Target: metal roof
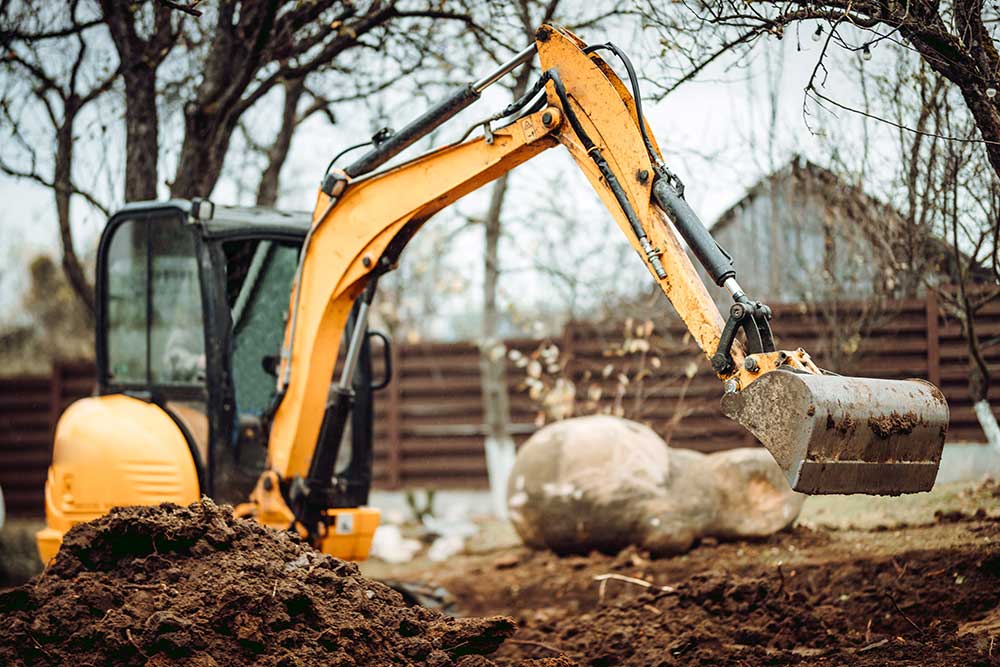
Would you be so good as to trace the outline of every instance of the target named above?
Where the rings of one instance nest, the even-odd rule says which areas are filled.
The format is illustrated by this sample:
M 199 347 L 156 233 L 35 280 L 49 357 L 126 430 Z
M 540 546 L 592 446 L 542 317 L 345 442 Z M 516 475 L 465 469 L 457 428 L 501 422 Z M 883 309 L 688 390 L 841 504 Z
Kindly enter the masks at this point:
M 214 205 L 214 212 L 206 219 L 203 210 L 199 221 L 204 229 L 205 235 L 211 237 L 233 235 L 257 234 L 264 235 L 270 234 L 304 236 L 310 227 L 312 216 L 310 212 L 302 211 L 287 211 L 257 207 Z M 124 205 L 116 215 L 173 208 L 181 210 L 185 215 L 190 216 L 193 209 L 193 201 L 184 199 L 171 199 L 162 201 L 131 202 Z M 206 203 L 203 199 L 202 206 Z

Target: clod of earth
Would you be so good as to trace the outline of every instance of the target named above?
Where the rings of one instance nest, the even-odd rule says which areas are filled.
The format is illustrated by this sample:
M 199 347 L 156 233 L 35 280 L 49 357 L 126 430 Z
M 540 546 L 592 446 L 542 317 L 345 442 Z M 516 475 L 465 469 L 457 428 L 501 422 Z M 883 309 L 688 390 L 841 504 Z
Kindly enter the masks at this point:
M 120 508 L 95 521 L 77 526 L 67 533 L 62 549 L 45 572 L 23 586 L 0 594 L 0 665 L 20 665 L 233 667 L 240 665 L 349 667 L 367 665 L 432 665 L 436 667 L 486 667 L 494 664 L 482 655 L 491 653 L 516 630 L 511 618 L 451 619 L 434 610 L 407 606 L 397 591 L 360 575 L 357 566 L 316 552 L 292 533 L 273 531 L 251 521 L 233 518 L 230 508 L 217 506 L 207 499 L 185 508 L 174 505 Z M 527 662 L 534 665 L 559 663 Z
M 920 422 L 919 417 L 911 413 L 901 414 L 894 412 L 887 415 L 874 416 L 868 419 L 868 427 L 878 436 L 884 439 L 896 434 L 909 434 Z

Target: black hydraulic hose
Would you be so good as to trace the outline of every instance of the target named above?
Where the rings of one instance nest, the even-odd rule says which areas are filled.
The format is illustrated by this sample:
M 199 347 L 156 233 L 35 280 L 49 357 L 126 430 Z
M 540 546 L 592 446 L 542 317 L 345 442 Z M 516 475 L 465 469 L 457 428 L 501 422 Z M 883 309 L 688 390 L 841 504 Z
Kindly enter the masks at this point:
M 360 148 L 370 145 L 374 142 L 370 140 L 347 147 L 332 158 L 324 172 L 324 179 L 339 159 L 348 153 Z
M 509 116 L 526 106 L 533 98 L 541 92 L 545 85 L 550 79 L 549 71 L 545 71 L 528 91 L 523 94 L 520 98 L 512 102 L 501 112 L 497 114 L 497 118 L 501 118 Z
M 587 134 L 571 106 L 565 88 L 557 71 L 552 69 L 545 72 L 553 83 L 567 119 L 589 155 L 601 173 L 625 215 L 647 259 L 660 279 L 666 278 L 666 273 L 659 256 L 659 252 L 651 245 L 638 217 L 617 177 L 601 154 L 600 149 Z
M 642 108 L 642 101 L 638 78 L 630 59 L 621 49 L 611 42 L 603 44 L 590 45 L 583 49 L 584 54 L 588 54 L 600 50 L 609 50 L 620 59 L 624 65 L 631 85 L 633 98 L 635 103 L 637 120 L 642 137 L 650 157 L 656 166 L 663 168 L 663 164 L 648 134 Z
M 639 128 L 650 157 L 656 167 L 658 177 L 653 187 L 653 196 L 671 219 L 675 226 L 714 281 L 721 287 L 728 278 L 734 278 L 736 274 L 731 256 L 721 248 L 684 198 L 684 187 L 679 178 L 667 169 L 648 136 L 643 114 L 638 78 L 628 56 L 612 42 L 585 47 L 584 52 L 589 53 L 603 49 L 613 52 L 624 64 L 631 85 Z

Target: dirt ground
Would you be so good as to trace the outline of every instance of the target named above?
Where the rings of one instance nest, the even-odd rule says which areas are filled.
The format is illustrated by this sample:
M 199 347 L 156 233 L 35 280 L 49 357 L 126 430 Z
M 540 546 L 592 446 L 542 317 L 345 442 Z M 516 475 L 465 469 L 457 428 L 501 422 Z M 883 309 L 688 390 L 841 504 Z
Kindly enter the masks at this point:
M 208 501 L 187 507 L 125 508 L 71 531 L 54 564 L 27 584 L 0 593 L 0 665 L 132 665 L 150 667 L 432 665 L 436 667 L 579 667 L 687 665 L 944 666 L 1000 665 L 1000 501 L 1000 484 L 943 487 L 932 493 L 902 498 L 810 498 L 796 528 L 762 541 L 721 543 L 708 539 L 684 556 L 656 559 L 631 548 L 619 554 L 561 557 L 518 547 L 504 524 L 491 523 L 472 546 L 475 552 L 436 564 L 420 561 L 397 567 L 371 561 L 360 568 L 314 552 L 296 537 L 233 518 L 229 511 Z M 401 596 L 371 576 L 447 589 L 453 619 L 437 610 L 406 606 Z
M 291 533 L 270 530 L 252 521 L 235 519 L 231 509 L 206 500 L 184 508 L 172 505 L 118 508 L 98 520 L 78 525 L 68 532 L 59 553 L 45 571 L 22 586 L 0 593 L 0 665 L 203 667 L 258 665 L 262 667 L 358 667 L 369 665 L 448 667 L 487 667 L 494 664 L 485 657 L 516 630 L 511 619 L 500 616 L 456 620 L 431 609 L 407 606 L 397 591 L 360 575 L 357 566 L 316 552 Z M 558 657 L 524 665 L 560 665 Z
M 711 665 L 910 665 L 945 666 L 1000 665 L 1000 545 L 1000 486 L 989 484 L 948 488 L 903 499 L 841 498 L 811 499 L 797 528 L 764 541 L 721 544 L 708 540 L 684 556 L 654 560 L 631 549 L 619 554 L 564 558 L 509 546 L 439 564 L 420 563 L 393 567 L 373 563 L 365 566 L 365 572 L 447 589 L 455 601 L 454 612 L 472 616 L 500 614 L 514 618 L 518 629 L 491 658 L 501 665 L 514 665 L 525 658 L 564 655 L 580 665 L 602 666 Z

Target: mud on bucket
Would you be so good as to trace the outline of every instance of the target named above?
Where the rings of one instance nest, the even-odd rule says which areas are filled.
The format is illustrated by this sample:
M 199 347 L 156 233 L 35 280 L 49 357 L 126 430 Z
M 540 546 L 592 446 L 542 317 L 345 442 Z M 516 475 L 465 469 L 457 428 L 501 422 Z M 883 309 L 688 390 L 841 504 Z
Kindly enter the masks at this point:
M 948 406 L 941 392 L 933 385 L 922 380 L 890 380 L 807 374 L 785 370 L 776 370 L 763 375 L 741 391 L 724 395 L 722 402 L 722 412 L 748 430 L 764 444 L 784 471 L 793 490 L 809 494 L 852 494 L 892 495 L 926 491 L 933 486 L 940 460 L 949 418 Z

